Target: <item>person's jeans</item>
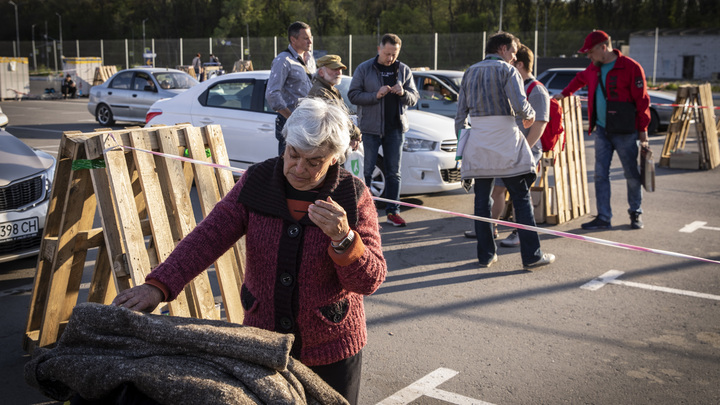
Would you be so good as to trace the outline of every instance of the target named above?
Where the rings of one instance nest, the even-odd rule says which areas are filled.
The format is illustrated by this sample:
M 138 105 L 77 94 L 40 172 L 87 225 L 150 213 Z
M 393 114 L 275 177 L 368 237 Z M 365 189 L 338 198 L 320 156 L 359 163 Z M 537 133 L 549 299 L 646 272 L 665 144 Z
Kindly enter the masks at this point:
M 383 152 L 383 164 L 385 171 L 385 198 L 399 202 L 401 180 L 400 165 L 404 140 L 404 135 L 402 128 L 390 129 L 386 128 L 384 137 L 373 134 L 363 134 L 364 152 L 364 173 L 366 184 L 370 188 L 372 180 L 372 174 L 377 160 L 379 148 L 382 146 Z M 387 214 L 398 214 L 400 211 L 400 205 L 388 203 L 385 210 Z
M 282 131 L 287 120 L 285 117 L 278 113 L 275 122 L 275 136 L 278 141 L 278 156 L 282 156 L 284 152 L 285 146 L 286 145 L 284 135 L 283 137 Z
M 612 217 L 611 201 L 610 167 L 614 151 L 616 151 L 621 162 L 626 180 L 627 186 L 627 200 L 629 205 L 628 214 L 641 214 L 642 193 L 641 178 L 638 166 L 638 137 L 637 133 L 622 135 L 608 135 L 604 127 L 597 125 L 594 132 L 595 138 L 595 172 L 594 176 L 596 204 L 599 219 L 610 222 Z
M 525 225 L 536 226 L 530 194 L 530 188 L 535 179 L 534 173 L 512 177 L 502 178 L 503 182 L 509 193 L 513 204 L 516 222 Z M 475 229 L 478 243 L 477 248 L 478 261 L 484 264 L 490 262 L 497 250 L 493 233 L 493 223 L 475 220 Z M 475 202 L 474 215 L 490 219 L 492 202 L 491 193 L 496 179 L 490 178 L 488 179 L 474 179 Z M 540 247 L 540 241 L 537 232 L 518 229 L 521 255 L 523 265 L 528 265 L 536 262 L 542 258 L 543 254 Z

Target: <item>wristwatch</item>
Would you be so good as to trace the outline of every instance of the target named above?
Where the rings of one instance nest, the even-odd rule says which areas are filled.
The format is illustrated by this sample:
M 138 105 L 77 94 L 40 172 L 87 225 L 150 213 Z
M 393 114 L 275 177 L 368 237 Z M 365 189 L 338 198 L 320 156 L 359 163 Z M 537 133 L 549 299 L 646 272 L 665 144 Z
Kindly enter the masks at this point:
M 352 243 L 354 239 L 355 235 L 354 231 L 350 230 L 345 238 L 338 243 L 336 245 L 335 243 L 331 241 L 331 245 L 334 250 L 339 251 L 343 251 L 349 247 Z

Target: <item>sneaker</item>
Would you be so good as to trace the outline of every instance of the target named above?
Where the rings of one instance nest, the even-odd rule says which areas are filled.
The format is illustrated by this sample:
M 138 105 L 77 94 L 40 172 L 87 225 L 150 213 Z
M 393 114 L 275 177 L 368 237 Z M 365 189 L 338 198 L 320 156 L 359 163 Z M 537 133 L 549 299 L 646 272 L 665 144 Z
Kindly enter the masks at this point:
M 631 213 L 630 216 L 631 223 L 630 224 L 632 229 L 643 229 L 644 225 L 641 218 L 641 214 L 639 213 Z
M 500 246 L 505 247 L 518 247 L 520 244 L 519 235 L 518 237 L 517 229 L 514 229 L 510 235 L 500 242 Z
M 540 260 L 530 264 L 525 264 L 524 267 L 526 269 L 530 269 L 539 267 L 547 265 L 553 263 L 557 257 L 553 254 L 549 253 L 545 253 Z
M 406 226 L 406 222 L 397 214 L 387 214 L 387 223 L 391 224 L 396 227 L 402 227 Z
M 604 221 L 598 217 L 594 217 L 596 218 L 591 221 L 586 223 L 581 224 L 582 229 L 589 230 L 606 229 L 610 229 L 612 224 L 608 221 Z
M 498 257 L 497 254 L 494 254 L 491 260 L 487 263 L 479 263 L 479 267 L 484 268 L 488 268 L 498 261 Z

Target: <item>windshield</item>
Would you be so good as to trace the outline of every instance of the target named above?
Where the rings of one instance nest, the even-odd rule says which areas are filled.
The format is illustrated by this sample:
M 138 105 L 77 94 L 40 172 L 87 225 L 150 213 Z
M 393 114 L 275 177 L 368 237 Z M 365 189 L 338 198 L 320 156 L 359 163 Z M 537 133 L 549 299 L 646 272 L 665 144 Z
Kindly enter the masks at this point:
M 459 92 L 460 87 L 462 79 L 462 74 L 460 75 L 454 76 L 450 76 L 436 75 L 436 77 L 457 92 Z
M 194 86 L 199 83 L 199 82 L 186 73 L 178 72 L 171 72 L 154 72 L 153 75 L 162 89 L 188 89 Z

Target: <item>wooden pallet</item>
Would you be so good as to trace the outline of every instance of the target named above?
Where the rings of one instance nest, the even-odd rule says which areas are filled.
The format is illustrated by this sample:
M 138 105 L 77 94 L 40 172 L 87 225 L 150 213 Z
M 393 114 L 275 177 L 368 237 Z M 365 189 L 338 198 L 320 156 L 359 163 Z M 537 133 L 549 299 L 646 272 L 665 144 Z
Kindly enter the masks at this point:
M 95 73 L 92 86 L 100 85 L 109 79 L 113 74 L 117 73 L 117 67 L 113 65 L 103 66 L 97 67 Z
M 580 100 L 574 96 L 562 99 L 564 134 L 551 151 L 544 151 L 539 172 L 540 186 L 543 190 L 543 197 L 545 202 L 539 206 L 545 210 L 544 215 L 545 221 L 550 224 L 560 224 L 585 215 L 591 211 L 588 187 L 583 124 Z
M 248 60 L 239 60 L 234 63 L 232 72 L 234 72 L 252 71 L 253 69 L 252 61 Z
M 720 165 L 720 146 L 718 140 L 718 127 L 715 122 L 713 101 L 710 83 L 697 86 L 683 86 L 678 89 L 674 110 L 671 118 L 661 156 L 659 162 L 659 166 L 665 167 L 687 169 L 712 169 Z M 689 134 L 690 124 L 694 120 L 698 151 L 685 151 Z
M 171 127 L 133 128 L 115 131 L 104 129 L 91 133 L 65 132 L 61 140 L 56 173 L 38 263 L 23 347 L 29 353 L 36 347 L 51 346 L 57 341 L 78 299 L 81 281 L 89 249 L 97 249 L 97 256 L 92 275 L 88 301 L 109 304 L 117 292 L 142 283 L 151 269 L 166 258 L 178 242 L 196 226 L 190 192 L 193 181 L 199 197 L 200 209 L 205 217 L 217 202 L 234 187 L 233 175 L 228 171 L 119 148 L 123 145 L 181 156 L 187 148 L 190 158 L 208 161 L 227 166 L 229 162 L 219 125 L 197 128 L 186 124 Z M 215 262 L 215 271 L 228 321 L 241 323 L 244 315 L 240 300 L 240 287 L 243 279 L 244 245 L 239 242 Z M 220 312 L 216 306 L 207 270 L 190 283 L 175 301 L 168 304 L 169 314 L 219 320 Z M 73 162 L 104 162 L 105 168 L 73 169 Z M 96 213 L 103 226 L 94 228 Z M 210 150 L 210 159 L 206 155 L 206 149 Z

